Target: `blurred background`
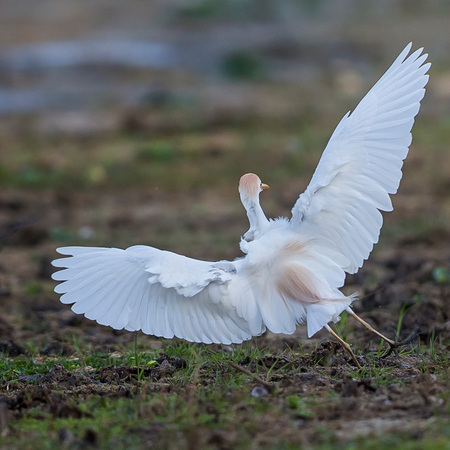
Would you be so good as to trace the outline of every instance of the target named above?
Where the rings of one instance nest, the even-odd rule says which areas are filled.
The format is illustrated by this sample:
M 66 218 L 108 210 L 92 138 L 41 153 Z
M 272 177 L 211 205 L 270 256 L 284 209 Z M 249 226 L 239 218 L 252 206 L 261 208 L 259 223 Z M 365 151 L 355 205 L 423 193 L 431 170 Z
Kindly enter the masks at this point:
M 362 97 L 411 40 L 414 48 L 425 47 L 433 64 L 426 96 L 413 130 L 414 138 L 400 191 L 394 199 L 395 212 L 387 215 L 380 245 L 376 249 L 373 264 L 348 281 L 364 293 L 385 280 L 379 270 L 392 271 L 401 253 L 413 249 L 401 283 L 418 282 L 417 269 L 430 282 L 448 282 L 448 246 L 450 242 L 450 4 L 444 0 L 421 2 L 409 0 L 236 0 L 72 1 L 50 0 L 13 2 L 4 0 L 0 2 L 0 291 L 4 302 L 29 299 L 35 305 L 57 302 L 49 277 L 56 246 L 72 244 L 118 246 L 147 244 L 210 260 L 239 257 L 238 238 L 249 226 L 236 189 L 241 174 L 255 171 L 272 189 L 263 193 L 262 204 L 268 216 L 288 215 L 296 198 L 305 188 L 336 124 Z M 395 299 L 399 303 L 413 299 L 420 287 L 411 284 L 403 291 L 397 285 Z

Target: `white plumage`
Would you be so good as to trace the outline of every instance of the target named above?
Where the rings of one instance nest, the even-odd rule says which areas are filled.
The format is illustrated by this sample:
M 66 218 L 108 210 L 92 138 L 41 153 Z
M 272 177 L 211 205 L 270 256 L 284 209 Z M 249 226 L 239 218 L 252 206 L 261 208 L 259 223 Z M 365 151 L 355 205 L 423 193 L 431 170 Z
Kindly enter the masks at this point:
M 344 296 L 339 290 L 344 284 L 346 273 L 355 273 L 367 258 L 378 239 L 382 223 L 381 211 L 393 210 L 389 195 L 396 192 L 402 175 L 401 168 L 411 142 L 411 129 L 425 91 L 430 64 L 425 62 L 427 56 L 419 50 L 408 56 L 411 48 L 410 43 L 351 114 L 347 113 L 336 128 L 325 150 L 309 185 L 294 205 L 291 219 L 267 220 L 259 203 L 259 193 L 266 187 L 255 174 L 246 174 L 240 179 L 239 192 L 250 222 L 250 228 L 241 240 L 241 249 L 246 257 L 232 261 L 206 262 L 145 246 L 134 246 L 127 249 L 83 247 L 62 247 L 57 250 L 60 254 L 71 256 L 53 261 L 53 266 L 65 268 L 52 276 L 61 283 L 54 288 L 63 303 L 73 304 L 72 310 L 103 325 L 170 338 L 176 336 L 193 342 L 216 343 L 239 343 L 261 334 L 267 329 L 275 333 L 292 334 L 298 323 L 306 321 L 309 337 L 336 319 L 356 298 Z

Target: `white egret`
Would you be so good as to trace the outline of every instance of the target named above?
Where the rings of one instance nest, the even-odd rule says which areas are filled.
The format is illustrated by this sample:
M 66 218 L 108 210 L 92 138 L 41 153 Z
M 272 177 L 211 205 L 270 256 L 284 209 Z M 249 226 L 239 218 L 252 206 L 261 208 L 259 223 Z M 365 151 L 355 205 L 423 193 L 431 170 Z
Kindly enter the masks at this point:
M 340 122 L 329 141 L 309 185 L 293 206 L 291 218 L 267 219 L 260 205 L 258 194 L 267 187 L 256 174 L 243 175 L 239 184 L 240 198 L 247 212 L 250 228 L 242 237 L 240 247 L 245 256 L 232 261 L 207 262 L 142 245 L 133 246 L 126 249 L 70 246 L 56 249 L 60 254 L 71 256 L 53 261 L 53 265 L 65 269 L 52 274 L 55 280 L 62 281 L 54 290 L 61 295 L 61 303 L 73 304 L 72 310 L 103 325 L 169 338 L 177 337 L 194 342 L 231 344 L 241 342 L 262 334 L 267 329 L 274 333 L 292 334 L 299 323 L 306 322 L 309 338 L 324 327 L 338 337 L 327 324 L 337 321 L 345 310 L 395 348 L 398 344 L 377 332 L 355 314 L 350 306 L 357 295 L 346 296 L 339 289 L 344 285 L 345 275 L 357 272 L 378 240 L 382 222 L 381 211 L 392 211 L 390 195 L 396 193 L 402 174 L 401 169 L 411 141 L 411 129 L 425 91 L 430 63 L 425 63 L 427 56 L 420 49 L 411 54 L 409 44 L 351 114 L 347 113 Z M 353 357 L 360 368 L 347 343 L 340 340 Z

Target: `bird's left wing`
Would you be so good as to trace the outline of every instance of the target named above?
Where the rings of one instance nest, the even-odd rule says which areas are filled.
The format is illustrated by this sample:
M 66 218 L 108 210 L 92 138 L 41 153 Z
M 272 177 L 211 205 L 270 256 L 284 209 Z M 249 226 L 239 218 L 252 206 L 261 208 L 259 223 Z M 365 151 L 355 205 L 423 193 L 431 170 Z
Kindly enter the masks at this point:
M 251 291 L 242 277 L 238 273 L 239 262 L 209 262 L 197 260 L 147 246 L 134 246 L 125 250 L 114 248 L 86 247 L 62 247 L 56 251 L 69 257 L 55 260 L 52 264 L 65 269 L 53 273 L 53 279 L 63 282 L 55 287 L 55 292 L 62 294 L 61 303 L 73 304 L 72 310 L 102 324 L 116 329 L 141 330 L 145 333 L 170 338 L 176 336 L 193 342 L 216 343 L 239 343 L 263 332 L 264 327 L 256 306 L 252 307 L 250 297 L 245 308 L 239 292 Z
M 362 100 L 353 112 L 345 115 L 334 132 L 320 160 L 312 179 L 305 192 L 299 197 L 292 210 L 291 226 L 307 240 L 322 248 L 324 252 L 333 251 L 340 259 L 339 266 L 348 273 L 355 273 L 367 258 L 378 239 L 382 223 L 380 210 L 387 211 L 393 210 L 389 194 L 396 194 L 402 174 L 401 169 L 411 141 L 411 130 L 415 116 L 418 112 L 428 78 L 429 63 L 424 64 L 427 57 L 420 49 L 408 56 L 411 47 L 410 43 L 402 52 L 387 71 Z

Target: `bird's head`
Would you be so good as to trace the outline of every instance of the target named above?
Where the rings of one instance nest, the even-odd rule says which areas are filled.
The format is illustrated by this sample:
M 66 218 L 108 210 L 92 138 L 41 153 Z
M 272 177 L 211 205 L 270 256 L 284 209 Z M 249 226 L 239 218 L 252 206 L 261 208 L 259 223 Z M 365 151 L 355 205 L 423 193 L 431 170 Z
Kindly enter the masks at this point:
M 270 188 L 267 184 L 262 183 L 260 178 L 255 174 L 251 173 L 247 173 L 240 178 L 239 187 L 239 191 L 242 201 L 246 200 L 253 201 L 258 201 L 258 196 L 261 191 Z
M 270 188 L 269 186 L 261 182 L 260 178 L 256 175 L 252 173 L 248 173 L 241 177 L 239 185 L 239 190 L 241 201 L 247 213 L 250 224 L 250 228 L 243 236 L 244 241 L 250 242 L 260 236 L 268 226 L 269 222 L 266 217 L 259 203 L 259 195 L 262 190 Z

